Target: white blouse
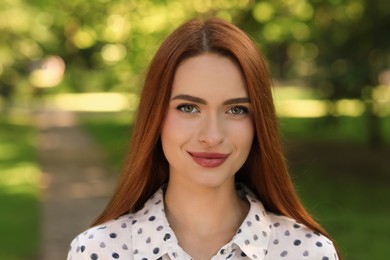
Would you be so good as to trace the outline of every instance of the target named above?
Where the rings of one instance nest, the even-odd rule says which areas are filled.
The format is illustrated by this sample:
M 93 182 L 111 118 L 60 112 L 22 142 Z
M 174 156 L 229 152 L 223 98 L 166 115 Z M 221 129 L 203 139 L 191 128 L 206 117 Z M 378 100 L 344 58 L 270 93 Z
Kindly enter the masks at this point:
M 159 259 L 164 260 L 191 260 L 192 258 L 180 247 L 173 231 L 169 225 L 164 212 L 163 193 L 163 188 L 160 188 L 146 203 L 142 209 L 135 213 L 127 214 L 116 219 L 89 229 L 75 238 L 71 244 L 67 260 L 108 259 L 145 260 Z M 290 218 L 267 212 L 260 201 L 256 198 L 252 192 L 242 185 L 237 185 L 240 196 L 247 199 L 250 204 L 249 212 L 242 224 L 230 242 L 222 247 L 210 260 L 235 259 L 249 259 L 264 260 L 287 259 L 334 260 L 338 259 L 334 246 L 329 239 Z

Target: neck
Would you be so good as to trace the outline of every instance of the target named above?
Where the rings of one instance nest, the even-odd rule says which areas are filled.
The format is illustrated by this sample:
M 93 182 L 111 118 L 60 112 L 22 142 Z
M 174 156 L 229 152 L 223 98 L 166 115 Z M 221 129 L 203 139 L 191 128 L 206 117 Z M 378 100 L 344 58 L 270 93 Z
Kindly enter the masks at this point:
M 209 237 L 220 234 L 234 234 L 241 224 L 249 209 L 248 204 L 239 198 L 236 192 L 233 179 L 231 183 L 227 183 L 219 187 L 208 187 L 192 185 L 184 186 L 182 184 L 178 185 L 170 181 L 167 188 L 165 196 L 165 206 L 167 218 L 173 230 L 177 233 L 185 233 L 200 237 Z

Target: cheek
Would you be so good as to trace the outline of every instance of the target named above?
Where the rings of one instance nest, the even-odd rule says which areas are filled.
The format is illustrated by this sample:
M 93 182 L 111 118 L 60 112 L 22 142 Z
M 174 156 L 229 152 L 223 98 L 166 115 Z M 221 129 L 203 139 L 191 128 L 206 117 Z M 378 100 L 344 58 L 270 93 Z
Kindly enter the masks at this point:
M 248 119 L 247 121 L 244 121 L 239 124 L 235 125 L 230 131 L 230 136 L 234 143 L 237 148 L 238 149 L 245 150 L 249 151 L 252 145 L 254 137 L 254 126 L 252 121 Z
M 191 134 L 191 128 L 188 123 L 173 112 L 169 112 L 166 117 L 164 121 L 162 126 L 161 139 L 163 146 L 163 148 L 171 149 L 171 147 L 183 144 L 188 139 Z

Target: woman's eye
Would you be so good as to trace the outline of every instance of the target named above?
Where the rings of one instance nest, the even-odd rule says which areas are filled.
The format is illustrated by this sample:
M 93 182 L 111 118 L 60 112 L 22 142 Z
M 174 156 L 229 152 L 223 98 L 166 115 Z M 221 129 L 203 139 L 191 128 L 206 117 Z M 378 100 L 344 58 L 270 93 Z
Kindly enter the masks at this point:
M 229 113 L 233 115 L 244 115 L 249 113 L 249 109 L 247 107 L 243 106 L 236 106 L 231 108 L 228 110 L 228 114 Z
M 200 111 L 193 105 L 187 104 L 182 104 L 184 105 L 180 105 L 176 108 L 179 110 L 185 113 L 196 113 Z

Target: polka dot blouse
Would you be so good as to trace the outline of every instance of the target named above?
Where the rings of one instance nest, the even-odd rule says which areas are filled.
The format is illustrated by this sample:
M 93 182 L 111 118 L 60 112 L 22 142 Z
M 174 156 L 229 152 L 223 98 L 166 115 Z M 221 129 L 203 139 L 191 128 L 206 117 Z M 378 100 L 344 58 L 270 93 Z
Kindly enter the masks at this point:
M 188 260 L 192 259 L 179 245 L 174 233 L 170 227 L 164 212 L 163 193 L 163 187 L 150 198 L 141 210 L 135 213 L 129 214 L 90 229 L 79 235 L 72 241 L 67 260 L 108 259 L 145 260 L 171 260 L 175 259 L 182 260 Z M 238 192 L 242 197 L 247 199 L 250 204 L 249 212 L 242 224 L 230 242 L 222 247 L 210 260 L 235 259 L 261 259 L 265 260 L 286 259 L 295 260 L 299 259 L 322 260 L 337 260 L 337 254 L 331 241 L 324 236 L 289 218 L 266 212 L 261 202 L 245 187 L 239 185 Z

